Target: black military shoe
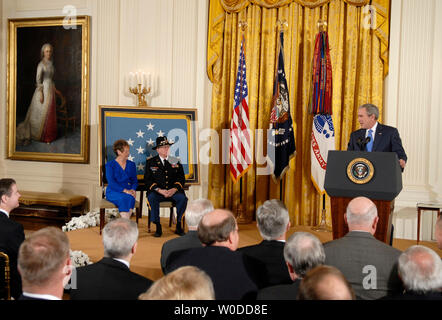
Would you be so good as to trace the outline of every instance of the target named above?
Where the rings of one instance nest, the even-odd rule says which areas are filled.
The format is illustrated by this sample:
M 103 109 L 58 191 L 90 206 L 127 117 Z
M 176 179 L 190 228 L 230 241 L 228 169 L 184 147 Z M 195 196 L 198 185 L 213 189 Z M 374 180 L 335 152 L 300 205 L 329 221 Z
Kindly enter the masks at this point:
M 181 223 L 177 222 L 177 227 L 175 233 L 176 234 L 180 236 L 181 236 L 185 235 L 185 233 L 181 227 Z
M 161 237 L 162 233 L 162 227 L 160 223 L 157 223 L 156 226 L 156 231 L 154 235 L 154 237 Z

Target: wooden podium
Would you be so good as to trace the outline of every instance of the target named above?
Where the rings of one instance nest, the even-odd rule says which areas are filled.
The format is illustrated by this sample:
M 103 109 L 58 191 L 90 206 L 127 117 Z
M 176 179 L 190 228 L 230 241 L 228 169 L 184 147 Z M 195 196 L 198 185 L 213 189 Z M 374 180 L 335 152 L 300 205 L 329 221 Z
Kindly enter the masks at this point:
M 328 155 L 327 167 L 324 186 L 331 199 L 331 208 L 333 235 L 333 239 L 337 239 L 348 233 L 348 227 L 345 222 L 344 217 L 348 203 L 355 197 L 364 196 L 371 199 L 377 207 L 379 219 L 375 235 L 377 239 L 388 244 L 390 243 L 392 213 L 394 209 L 394 199 L 399 194 L 402 189 L 402 175 L 396 153 L 391 152 L 366 152 L 344 151 L 330 151 Z

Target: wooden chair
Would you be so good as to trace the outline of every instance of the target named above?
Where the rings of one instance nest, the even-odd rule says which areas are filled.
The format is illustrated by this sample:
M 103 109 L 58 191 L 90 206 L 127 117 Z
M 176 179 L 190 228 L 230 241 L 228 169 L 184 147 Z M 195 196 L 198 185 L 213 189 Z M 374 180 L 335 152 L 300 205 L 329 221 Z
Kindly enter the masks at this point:
M 72 131 L 75 131 L 76 125 L 76 117 L 71 115 L 69 115 L 65 97 L 61 94 L 61 92 L 57 90 L 56 93 L 57 100 L 56 98 L 57 121 L 62 122 L 60 123 L 64 124 L 65 129 L 65 133 L 66 135 L 69 128 L 69 125 L 72 129 Z
M 430 211 L 436 211 L 437 213 L 437 217 L 442 214 L 442 203 L 432 202 L 419 202 L 421 203 L 417 203 L 417 244 L 419 243 L 420 239 L 420 230 L 421 212 Z
M 11 296 L 10 279 L 10 269 L 9 258 L 7 254 L 3 252 L 0 252 L 0 261 L 3 260 L 4 262 L 4 283 L 5 295 L 4 297 L 0 297 L 0 300 L 4 298 L 6 298 L 6 300 L 11 300 Z
M 174 212 L 174 207 L 176 210 L 176 205 L 174 201 L 172 200 L 165 200 L 167 201 L 160 202 L 160 209 L 163 208 L 169 208 L 169 227 L 173 226 L 172 225 L 172 224 L 176 224 L 176 220 Z M 151 230 L 150 210 L 148 205 L 148 231 L 150 234 Z M 183 213 L 182 222 L 182 230 L 185 230 L 185 218 Z M 143 201 L 143 191 L 141 195 L 140 201 Z
M 103 197 L 100 202 L 100 236 L 101 234 L 105 224 L 105 210 L 108 209 L 116 209 L 117 207 L 111 202 L 107 200 Z M 135 212 L 136 222 L 138 225 L 138 220 L 141 219 L 141 209 L 140 202 L 136 200 L 135 205 Z

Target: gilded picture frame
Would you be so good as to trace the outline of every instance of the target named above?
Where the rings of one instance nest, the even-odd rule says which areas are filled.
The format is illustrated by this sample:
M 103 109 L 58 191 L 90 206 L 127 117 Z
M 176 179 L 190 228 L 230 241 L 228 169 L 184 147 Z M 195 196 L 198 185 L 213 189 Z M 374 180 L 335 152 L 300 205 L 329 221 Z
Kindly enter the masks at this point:
M 186 185 L 200 185 L 200 179 L 198 157 L 197 118 L 197 109 L 191 108 L 133 107 L 100 105 L 99 109 L 100 117 L 99 135 L 100 147 L 100 166 L 103 173 L 100 178 L 100 183 L 106 184 L 104 169 L 107 162 L 114 159 L 113 144 L 116 140 L 124 139 L 130 144 L 130 160 L 135 162 L 137 169 L 137 176 L 139 185 L 144 185 L 145 160 L 157 154 L 153 149 L 157 136 L 166 136 L 172 144 L 170 151 L 170 156 L 178 158 L 183 166 L 186 181 Z
M 90 55 L 90 16 L 78 16 L 70 20 L 65 17 L 13 19 L 8 20 L 7 95 L 8 114 L 7 155 L 8 159 L 17 160 L 76 163 L 89 163 L 89 97 Z

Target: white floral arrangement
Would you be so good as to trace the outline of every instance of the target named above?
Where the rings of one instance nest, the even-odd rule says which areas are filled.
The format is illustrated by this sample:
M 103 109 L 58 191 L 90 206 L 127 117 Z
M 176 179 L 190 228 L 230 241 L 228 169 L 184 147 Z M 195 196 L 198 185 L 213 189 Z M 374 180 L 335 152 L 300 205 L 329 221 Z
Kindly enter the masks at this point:
M 93 227 L 98 226 L 100 221 L 100 216 L 98 211 L 92 211 L 87 214 L 72 218 L 66 225 L 62 227 L 62 231 L 64 232 Z M 107 209 L 105 213 L 105 221 L 110 221 L 118 217 L 119 213 L 118 209 Z
M 77 268 L 79 267 L 86 266 L 92 264 L 92 263 L 90 260 L 88 255 L 83 252 L 78 250 L 74 251 L 70 250 L 70 254 L 71 260 L 73 267 Z

